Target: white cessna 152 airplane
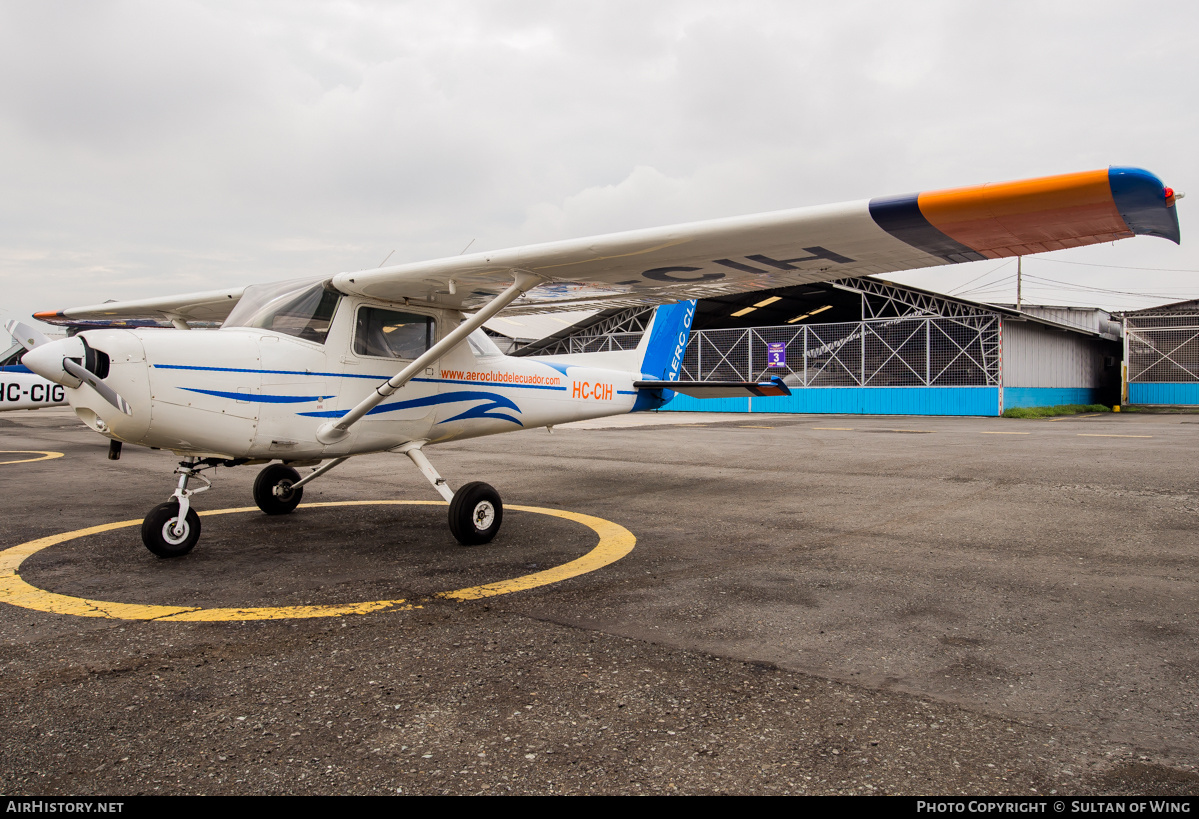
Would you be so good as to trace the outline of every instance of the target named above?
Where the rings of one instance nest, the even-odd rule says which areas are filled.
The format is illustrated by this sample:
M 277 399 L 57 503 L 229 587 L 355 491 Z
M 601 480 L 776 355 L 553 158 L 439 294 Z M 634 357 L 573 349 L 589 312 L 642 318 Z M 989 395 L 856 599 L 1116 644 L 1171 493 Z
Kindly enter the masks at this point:
M 1180 241 L 1174 192 L 1145 170 L 1114 166 L 1104 170 L 793 210 L 608 235 L 228 290 L 103 304 L 35 314 L 43 322 L 66 324 L 87 320 L 167 319 L 178 329 L 92 329 L 52 343 L 20 323 L 11 329 L 29 348 L 22 360 L 31 370 L 66 388 L 69 403 L 88 426 L 111 439 L 110 458 L 119 457 L 121 442 L 170 450 L 181 456 L 174 495 L 148 513 L 141 528 L 144 545 L 161 558 L 189 553 L 201 530 L 191 497 L 212 485 L 200 472 L 214 467 L 270 463 L 255 480 L 254 499 L 265 514 L 288 514 L 299 504 L 305 485 L 354 455 L 387 451 L 405 453 L 449 504 L 449 528 L 462 545 L 486 543 L 499 531 L 503 510 L 499 494 L 487 483 L 469 482 L 453 493 L 424 454 L 436 443 L 657 408 L 678 392 L 699 397 L 790 394 L 778 378 L 763 383 L 689 382 L 677 380 L 697 298 L 953 263 L 1029 254 L 1148 234 Z M 530 313 L 645 304 L 661 304 L 636 351 L 521 358 L 504 356 L 478 328 L 499 311 Z M 189 322 L 224 321 L 218 331 L 189 331 Z M 303 478 L 294 468 L 321 465 Z

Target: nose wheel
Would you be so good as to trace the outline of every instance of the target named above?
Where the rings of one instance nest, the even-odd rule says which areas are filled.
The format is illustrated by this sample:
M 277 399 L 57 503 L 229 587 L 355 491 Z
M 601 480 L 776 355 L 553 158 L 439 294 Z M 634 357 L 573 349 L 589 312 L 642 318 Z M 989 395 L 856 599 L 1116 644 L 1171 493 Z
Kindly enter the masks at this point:
M 199 517 L 193 509 L 188 508 L 181 519 L 179 503 L 173 499 L 153 508 L 143 521 L 141 532 L 144 545 L 154 554 L 161 558 L 179 557 L 188 554 L 195 546 L 199 539 L 201 528 Z
M 192 551 L 199 539 L 201 528 L 199 517 L 190 504 L 190 496 L 210 489 L 211 483 L 198 472 L 206 466 L 198 458 L 190 457 L 180 463 L 174 472 L 179 478 L 176 490 L 168 501 L 153 508 L 144 519 L 141 530 L 143 543 L 152 553 L 161 558 L 181 557 Z M 195 489 L 187 488 L 192 478 L 200 480 L 204 485 Z

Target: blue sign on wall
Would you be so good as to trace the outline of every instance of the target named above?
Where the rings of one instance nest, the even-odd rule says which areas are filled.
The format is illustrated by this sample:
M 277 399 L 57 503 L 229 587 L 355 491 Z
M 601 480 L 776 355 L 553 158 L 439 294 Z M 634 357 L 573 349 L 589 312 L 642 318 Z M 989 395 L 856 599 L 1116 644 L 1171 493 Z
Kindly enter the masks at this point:
M 768 361 L 770 367 L 786 367 L 786 344 L 782 342 L 777 343 L 768 343 Z

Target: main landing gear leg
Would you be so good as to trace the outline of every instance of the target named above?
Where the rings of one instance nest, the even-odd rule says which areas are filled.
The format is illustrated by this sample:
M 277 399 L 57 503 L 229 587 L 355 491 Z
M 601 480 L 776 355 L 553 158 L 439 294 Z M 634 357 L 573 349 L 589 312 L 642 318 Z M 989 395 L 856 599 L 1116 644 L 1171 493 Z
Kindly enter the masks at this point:
M 256 478 L 253 488 L 253 497 L 258 507 L 267 515 L 277 515 L 288 514 L 296 508 L 302 499 L 304 488 L 294 486 L 301 481 L 299 473 L 294 468 L 281 464 L 272 464 L 261 471 Z
M 147 515 L 143 522 L 141 531 L 143 542 L 152 553 L 162 558 L 178 557 L 189 553 L 199 540 L 201 528 L 198 516 L 190 506 L 190 496 L 211 489 L 211 483 L 199 473 L 198 458 L 188 457 L 181 461 L 175 472 L 179 477 L 177 487 L 170 500 L 155 507 Z M 193 490 L 187 487 L 192 477 L 201 480 L 205 485 Z
M 456 492 L 451 491 L 446 483 L 421 450 L 421 444 L 404 445 L 397 450 L 407 455 L 443 498 L 450 503 L 448 519 L 450 530 L 459 543 L 465 546 L 482 545 L 492 540 L 498 532 L 502 522 L 503 508 L 499 494 L 494 488 L 484 482 L 472 482 L 463 486 Z
M 347 457 L 341 457 L 321 465 L 308 475 L 301 478 L 297 470 L 285 464 L 272 464 L 261 471 L 255 480 L 253 494 L 256 503 L 262 511 L 269 515 L 288 514 L 296 508 L 302 499 L 304 486 L 347 460 Z

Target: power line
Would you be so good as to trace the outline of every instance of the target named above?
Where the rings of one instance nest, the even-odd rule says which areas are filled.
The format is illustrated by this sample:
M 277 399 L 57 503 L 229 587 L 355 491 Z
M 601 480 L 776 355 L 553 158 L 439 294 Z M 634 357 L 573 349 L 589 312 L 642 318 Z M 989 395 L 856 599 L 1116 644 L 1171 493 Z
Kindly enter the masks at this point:
M 1091 263 L 1076 262 L 1057 259 L 1045 258 L 1039 258 L 1038 261 L 1043 262 L 1049 262 L 1061 264 L 1131 270 L 1162 272 L 1176 272 L 1199 273 L 1199 270 L 1193 269 L 1176 269 L 1126 266 Z
M 946 295 L 953 295 L 962 288 L 964 288 L 976 281 L 996 272 L 1011 263 L 1011 259 L 1009 259 L 996 267 L 991 269 L 976 277 L 949 291 Z
M 1087 301 L 1078 300 L 1070 298 L 1063 298 L 1060 294 L 1054 293 L 1052 300 L 1046 299 L 1043 304 L 1030 304 L 1028 298 L 1024 299 L 1026 303 L 1024 309 L 1031 307 L 1042 306 L 1076 306 L 1088 308 L 1094 308 L 1098 306 L 1093 300 Z M 980 300 L 990 304 L 1001 303 L 1006 303 L 1001 301 L 1001 297 L 1006 296 L 1010 299 L 1011 293 L 996 293 L 996 299 L 990 301 Z M 1139 306 L 1131 305 L 1128 309 L 1141 309 Z M 1121 307 L 1111 309 L 1126 309 Z M 1010 304 L 1013 302 L 1005 302 Z
M 1030 289 L 1042 291 L 1055 292 L 1063 291 L 1084 294 L 1089 294 L 1094 291 L 1090 288 L 1052 283 L 1045 284 L 1034 282 L 1029 285 Z M 1104 291 L 1105 294 L 1148 299 L 1173 298 L 1171 295 L 1137 293 L 1122 291 Z
M 1001 278 L 978 286 L 969 290 L 953 293 L 948 295 L 965 296 L 971 293 L 976 293 L 982 291 L 987 291 L 997 287 L 1002 284 L 1008 283 L 1015 280 L 1015 274 L 1010 274 Z
M 1173 297 L 1177 293 L 1159 293 L 1157 294 L 1115 290 L 1083 285 L 1051 279 L 1046 277 L 1034 276 L 1030 274 L 1026 274 L 1026 278 L 1047 282 L 1067 288 L 1081 290 L 1126 295 L 1139 296 L 1147 298 L 1168 298 Z M 1180 291 L 1186 293 L 1195 292 L 1193 291 Z

